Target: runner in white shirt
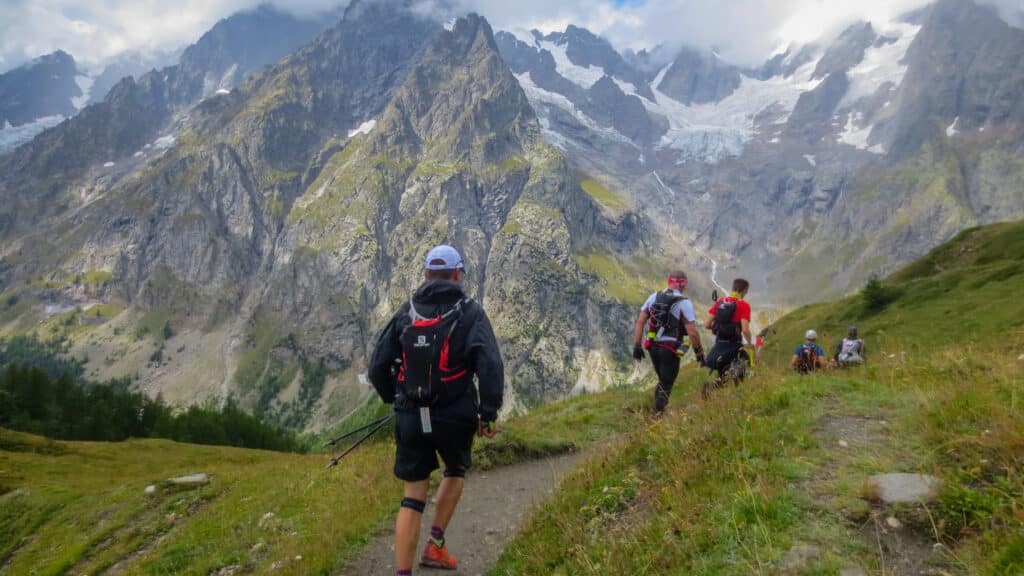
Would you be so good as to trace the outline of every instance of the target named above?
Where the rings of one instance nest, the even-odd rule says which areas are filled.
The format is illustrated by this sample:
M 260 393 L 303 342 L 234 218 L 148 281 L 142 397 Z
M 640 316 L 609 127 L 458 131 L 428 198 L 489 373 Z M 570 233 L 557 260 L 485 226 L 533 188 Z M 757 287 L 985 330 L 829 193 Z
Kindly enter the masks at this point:
M 703 364 L 704 356 L 699 334 L 696 328 L 696 320 L 693 304 L 682 294 L 689 280 L 683 271 L 674 271 L 669 276 L 667 289 L 650 295 L 642 308 L 635 324 L 634 357 L 637 362 L 642 361 L 645 348 L 649 354 L 659 381 L 655 389 L 655 409 L 659 412 L 664 411 L 679 370 L 680 359 L 687 349 L 685 342 L 687 335 L 699 363 Z

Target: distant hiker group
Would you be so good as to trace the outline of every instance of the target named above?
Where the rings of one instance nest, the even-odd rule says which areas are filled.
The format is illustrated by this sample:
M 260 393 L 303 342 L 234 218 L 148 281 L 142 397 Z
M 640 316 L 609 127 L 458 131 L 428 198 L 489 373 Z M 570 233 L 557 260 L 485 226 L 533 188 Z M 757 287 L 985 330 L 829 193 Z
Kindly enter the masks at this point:
M 834 352 L 830 361 L 826 361 L 826 352 L 817 342 L 818 336 L 816 331 L 812 329 L 805 332 L 805 341 L 795 348 L 791 361 L 791 368 L 802 374 L 807 374 L 819 371 L 828 367 L 837 368 L 860 365 L 866 363 L 866 346 L 863 340 L 858 337 L 858 329 L 854 326 L 849 326 L 846 338 L 842 339 L 834 348 Z
M 426 508 L 430 475 L 444 464 L 443 477 L 437 490 L 431 531 L 419 561 L 422 566 L 455 570 L 459 563 L 446 547 L 445 533 L 463 491 L 466 472 L 470 467 L 474 435 L 493 438 L 504 391 L 504 368 L 498 345 L 486 313 L 462 288 L 464 263 L 457 249 L 442 244 L 430 250 L 424 261 L 423 282 L 408 301 L 399 308 L 378 338 L 369 364 L 369 379 L 384 402 L 394 405 L 396 455 L 393 474 L 405 483 L 395 527 L 395 557 L 398 576 L 410 575 L 414 564 L 422 516 Z M 669 273 L 665 289 L 652 293 L 643 304 L 635 321 L 633 355 L 638 364 L 649 357 L 658 380 L 653 392 L 655 412 L 665 412 L 684 355 L 692 349 L 696 362 L 710 372 L 702 393 L 706 400 L 713 389 L 745 380 L 749 367 L 760 360 L 761 336 L 755 339 L 751 332 L 752 309 L 746 298 L 751 284 L 743 278 L 734 279 L 730 295 L 715 299 L 703 324 L 716 339 L 706 356 L 694 304 L 684 293 L 688 284 L 687 273 L 679 270 Z M 792 367 L 804 374 L 826 368 L 825 352 L 817 343 L 817 332 L 808 329 L 805 340 L 793 353 Z M 837 366 L 864 363 L 865 347 L 854 326 L 838 346 L 830 364 Z M 391 415 L 366 426 L 373 433 L 391 419 Z

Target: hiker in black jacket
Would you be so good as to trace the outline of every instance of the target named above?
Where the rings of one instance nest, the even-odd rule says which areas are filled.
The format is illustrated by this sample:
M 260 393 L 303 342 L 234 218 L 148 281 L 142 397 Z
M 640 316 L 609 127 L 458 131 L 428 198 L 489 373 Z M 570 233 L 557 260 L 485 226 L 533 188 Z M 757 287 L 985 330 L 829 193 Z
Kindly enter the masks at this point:
M 405 482 L 404 495 L 396 522 L 396 562 L 399 576 L 411 574 L 422 515 L 427 497 L 430 473 L 439 468 L 438 454 L 446 465 L 438 490 L 431 534 L 421 559 L 421 565 L 455 570 L 458 562 L 445 546 L 444 534 L 463 490 L 465 473 L 471 464 L 471 449 L 474 433 L 492 439 L 503 396 L 503 362 L 489 321 L 481 306 L 466 296 L 461 286 L 463 265 L 460 255 L 452 246 L 442 245 L 432 249 L 426 257 L 423 283 L 411 299 L 400 308 L 379 337 L 370 362 L 369 379 L 385 403 L 393 403 L 396 416 L 396 448 L 395 475 Z

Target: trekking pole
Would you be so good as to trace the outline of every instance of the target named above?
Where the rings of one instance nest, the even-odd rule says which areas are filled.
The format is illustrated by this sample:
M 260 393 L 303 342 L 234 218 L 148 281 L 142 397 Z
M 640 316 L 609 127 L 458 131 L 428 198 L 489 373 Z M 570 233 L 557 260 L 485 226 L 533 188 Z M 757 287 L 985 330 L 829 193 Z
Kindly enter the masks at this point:
M 339 461 L 352 452 L 359 446 L 385 426 L 393 416 L 393 413 L 392 415 L 380 421 L 365 435 L 358 440 L 351 446 L 341 454 L 330 461 L 326 467 L 327 470 L 337 465 Z
M 324 446 L 333 446 L 342 440 L 374 426 L 380 423 L 385 422 L 394 417 L 394 412 L 388 415 L 352 430 L 338 437 L 327 442 Z

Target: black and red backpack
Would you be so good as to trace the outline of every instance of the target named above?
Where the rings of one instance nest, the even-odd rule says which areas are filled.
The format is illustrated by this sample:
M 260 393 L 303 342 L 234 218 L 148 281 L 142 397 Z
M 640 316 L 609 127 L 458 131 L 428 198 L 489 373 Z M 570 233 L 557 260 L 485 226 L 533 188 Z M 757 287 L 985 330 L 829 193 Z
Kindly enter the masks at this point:
M 397 377 L 399 392 L 416 405 L 423 406 L 445 403 L 460 396 L 471 381 L 472 375 L 467 367 L 451 356 L 451 339 L 471 299 L 462 299 L 451 310 L 432 318 L 420 315 L 410 299 L 409 306 L 410 325 L 403 330 L 400 336 L 402 360 Z
M 730 300 L 730 297 L 725 297 L 718 301 L 714 316 L 712 322 L 712 332 L 716 337 L 717 340 L 728 341 L 742 341 L 741 324 L 733 320 L 738 307 L 738 299 L 734 299 Z
M 677 344 L 682 342 L 683 331 L 680 319 L 671 312 L 673 308 L 678 302 L 688 299 L 667 288 L 666 290 L 657 293 L 655 300 L 649 311 L 650 315 L 648 323 L 648 342 L 656 338 L 670 337 L 676 340 Z

